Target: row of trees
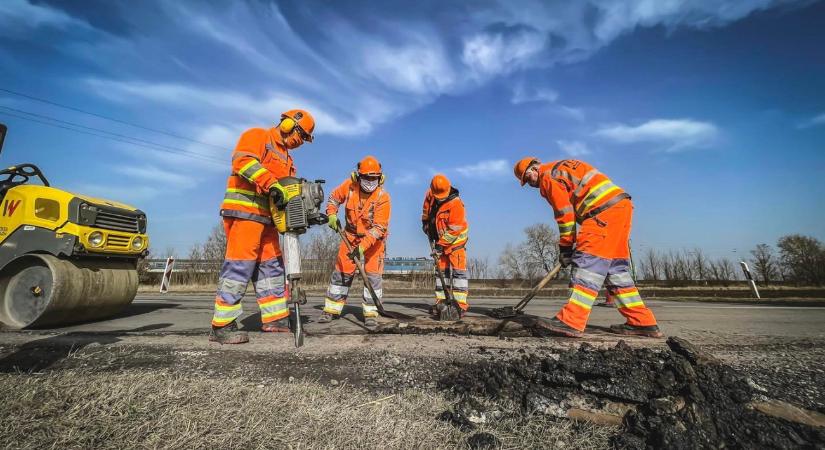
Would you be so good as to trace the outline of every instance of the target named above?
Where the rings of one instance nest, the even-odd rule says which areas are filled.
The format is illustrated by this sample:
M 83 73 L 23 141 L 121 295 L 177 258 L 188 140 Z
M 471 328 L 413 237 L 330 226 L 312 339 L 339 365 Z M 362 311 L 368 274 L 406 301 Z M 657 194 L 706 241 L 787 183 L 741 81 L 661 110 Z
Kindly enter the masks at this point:
M 750 251 L 748 262 L 756 279 L 765 285 L 777 282 L 820 286 L 825 284 L 825 246 L 816 238 L 800 235 L 790 235 L 779 238 L 775 248 L 766 244 L 760 244 Z M 469 276 L 473 279 L 503 279 L 536 281 L 554 266 L 558 258 L 558 236 L 554 226 L 539 222 L 524 229 L 524 241 L 514 244 L 508 243 L 495 264 L 487 258 L 471 257 L 468 261 Z M 636 277 L 643 280 L 669 282 L 709 282 L 722 283 L 745 279 L 738 262 L 725 257 L 711 259 L 700 248 L 691 250 L 665 251 L 649 249 L 634 259 Z M 312 230 L 302 241 L 302 256 L 306 259 L 303 269 L 307 283 L 326 283 L 337 253 L 340 238 L 322 226 Z M 186 258 L 204 261 L 199 270 L 189 276 L 181 275 L 181 282 L 211 282 L 217 276 L 226 248 L 226 237 L 221 224 L 215 226 L 204 243 L 193 246 Z M 166 253 L 173 254 L 171 249 Z

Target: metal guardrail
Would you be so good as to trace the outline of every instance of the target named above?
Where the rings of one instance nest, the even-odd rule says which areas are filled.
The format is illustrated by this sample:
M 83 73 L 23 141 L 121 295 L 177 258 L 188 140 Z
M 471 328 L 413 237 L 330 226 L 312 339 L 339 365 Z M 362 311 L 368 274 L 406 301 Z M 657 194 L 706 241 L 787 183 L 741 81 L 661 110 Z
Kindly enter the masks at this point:
M 432 260 L 427 258 L 385 258 L 384 263 L 385 273 L 394 274 L 404 274 L 414 272 L 423 272 L 432 270 Z M 185 272 L 206 273 L 219 271 L 223 262 L 222 260 L 204 260 L 176 259 L 174 263 L 173 273 Z M 331 263 L 325 260 L 311 259 L 304 259 L 301 263 L 303 272 L 321 272 L 329 270 Z M 163 273 L 167 259 L 150 259 L 146 261 L 149 273 Z

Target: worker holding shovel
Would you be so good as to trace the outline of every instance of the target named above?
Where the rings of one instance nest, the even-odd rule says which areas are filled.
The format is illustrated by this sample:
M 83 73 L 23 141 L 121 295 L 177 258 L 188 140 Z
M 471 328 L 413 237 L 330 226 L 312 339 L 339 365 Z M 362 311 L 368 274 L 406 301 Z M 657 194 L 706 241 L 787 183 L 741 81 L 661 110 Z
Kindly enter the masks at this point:
M 385 241 L 387 237 L 391 210 L 391 202 L 389 194 L 383 189 L 384 177 L 380 163 L 373 156 L 368 156 L 359 162 L 354 172 L 329 195 L 326 212 L 329 217 L 328 225 L 336 232 L 340 232 L 342 227 L 345 241 L 341 242 L 325 300 L 325 305 L 319 323 L 327 323 L 340 316 L 347 299 L 350 287 L 358 267 L 356 261 L 363 261 L 366 274 L 362 308 L 365 320 L 364 325 L 370 329 L 376 328 L 379 311 L 378 303 L 382 297 L 382 279 L 385 251 Z M 338 216 L 340 205 L 344 205 L 346 224 L 340 221 Z M 375 294 L 373 298 L 367 283 Z
M 433 178 L 424 200 L 422 214 L 422 229 L 430 241 L 438 269 L 444 275 L 435 279 L 435 303 L 433 311 L 440 318 L 460 319 L 467 310 L 468 280 L 466 252 L 465 248 L 468 237 L 468 227 L 464 205 L 459 196 L 459 192 L 443 174 L 437 174 Z M 447 311 L 443 308 L 458 309 Z M 446 287 L 441 283 L 450 283 Z

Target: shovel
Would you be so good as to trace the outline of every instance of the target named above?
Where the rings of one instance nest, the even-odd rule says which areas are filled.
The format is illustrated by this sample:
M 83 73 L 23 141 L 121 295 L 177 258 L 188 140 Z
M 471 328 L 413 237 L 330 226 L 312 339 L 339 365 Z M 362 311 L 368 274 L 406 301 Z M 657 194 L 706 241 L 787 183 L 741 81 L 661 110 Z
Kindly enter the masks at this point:
M 445 302 L 439 303 L 436 307 L 438 310 L 438 319 L 445 321 L 455 321 L 460 319 L 457 314 L 459 308 L 452 291 L 452 285 L 448 286 L 446 283 L 444 275 L 438 264 L 438 255 L 435 249 L 434 241 L 430 241 L 431 255 L 434 260 L 434 268 L 445 294 Z M 450 308 L 446 306 L 454 306 L 454 308 Z
M 500 319 L 511 318 L 523 313 L 523 310 L 536 294 L 552 279 L 557 275 L 561 268 L 561 264 L 557 263 L 554 268 L 543 277 L 540 281 L 529 293 L 525 295 L 517 305 L 491 309 L 488 313 L 491 317 Z
M 378 297 L 366 273 L 363 262 L 357 258 L 352 259 L 355 263 L 363 282 L 374 302 L 380 315 L 385 317 L 404 320 L 410 319 L 410 317 L 404 314 L 387 311 L 385 310 L 381 301 Z M 339 228 L 337 232 L 347 248 L 349 253 L 353 251 L 353 247 L 344 233 L 342 228 Z

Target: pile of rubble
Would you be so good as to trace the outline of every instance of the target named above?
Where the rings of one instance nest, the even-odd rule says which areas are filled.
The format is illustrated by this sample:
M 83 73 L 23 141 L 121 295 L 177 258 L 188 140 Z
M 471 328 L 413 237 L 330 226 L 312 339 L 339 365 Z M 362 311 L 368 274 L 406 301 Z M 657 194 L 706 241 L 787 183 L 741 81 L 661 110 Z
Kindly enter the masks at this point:
M 617 448 L 825 448 L 825 416 L 769 399 L 767 392 L 739 373 L 682 339 L 670 338 L 667 343 L 671 350 L 635 349 L 622 342 L 610 349 L 597 349 L 585 343 L 579 349 L 543 354 L 525 354 L 519 359 L 482 361 L 459 368 L 442 379 L 438 385 L 453 394 L 457 400 L 452 410 L 443 412 L 441 418 L 464 428 L 473 428 L 487 414 L 544 414 L 567 419 L 585 420 L 599 424 L 618 426 L 621 431 L 612 439 Z

